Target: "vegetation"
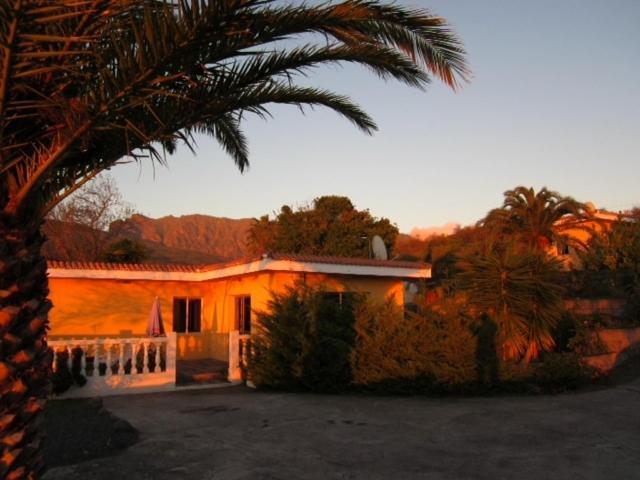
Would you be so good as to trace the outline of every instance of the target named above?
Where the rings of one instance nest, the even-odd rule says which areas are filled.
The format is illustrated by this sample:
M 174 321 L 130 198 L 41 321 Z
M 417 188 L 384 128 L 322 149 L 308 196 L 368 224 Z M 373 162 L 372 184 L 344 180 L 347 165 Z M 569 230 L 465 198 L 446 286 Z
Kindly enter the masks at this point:
M 248 249 L 255 254 L 270 252 L 322 255 L 332 255 L 369 258 L 370 254 L 370 242 L 374 235 L 379 235 L 391 251 L 399 230 L 386 218 L 378 219 L 373 217 L 368 210 L 358 211 L 347 197 L 335 196 L 323 196 L 315 199 L 312 205 L 293 211 L 291 207 L 284 205 L 278 215 L 272 221 L 267 215 L 254 222 L 249 232 Z
M 588 248 L 583 251 L 581 255 L 583 266 L 586 270 L 617 272 L 629 272 L 633 274 L 635 281 L 640 281 L 640 210 L 636 210 L 628 216 L 622 217 L 609 228 L 590 237 Z
M 530 247 L 544 252 L 552 243 L 561 244 L 573 241 L 557 228 L 557 222 L 569 219 L 573 228 L 582 228 L 579 222 L 589 214 L 587 205 L 578 202 L 572 198 L 563 196 L 544 187 L 536 193 L 534 189 L 520 186 L 505 192 L 503 205 L 499 208 L 492 210 L 478 223 L 494 233 L 516 238 Z
M 484 254 L 467 258 L 462 263 L 461 286 L 468 299 L 468 304 L 477 314 L 486 315 L 498 326 L 498 349 L 502 358 L 506 360 L 523 360 L 528 363 L 539 356 L 541 352 L 551 350 L 554 346 L 552 332 L 563 314 L 562 289 L 554 281 L 553 275 L 558 269 L 558 262 L 535 250 L 531 249 L 510 244 L 493 246 Z
M 299 285 L 280 295 L 275 295 L 269 303 L 268 312 L 258 312 L 256 333 L 252 334 L 248 358 L 248 375 L 256 385 L 288 390 L 341 391 L 348 387 L 351 381 L 349 359 L 354 337 L 353 325 L 354 321 L 353 308 L 355 299 L 350 296 L 342 296 L 342 302 L 337 302 L 334 297 L 321 290 L 316 290 Z
M 423 10 L 413 10 L 376 1 L 349 0 L 339 3 L 289 5 L 273 0 L 132 1 L 90 0 L 83 2 L 37 1 L 0 1 L 0 292 L 0 399 L 2 452 L 0 456 L 0 476 L 10 479 L 38 476 L 42 469 L 38 422 L 50 384 L 50 356 L 45 339 L 48 310 L 46 264 L 42 256 L 40 227 L 45 214 L 74 190 L 126 156 L 141 161 L 145 156 L 164 164 L 166 152 L 173 153 L 179 140 L 191 145 L 195 132 L 216 138 L 242 171 L 248 166 L 248 148 L 240 123 L 249 114 L 268 116 L 267 104 L 320 105 L 333 109 L 368 134 L 377 128 L 370 117 L 347 98 L 329 91 L 297 85 L 294 77 L 324 63 L 349 62 L 364 65 L 383 78 L 393 78 L 411 86 L 424 87 L 432 75 L 454 88 L 468 75 L 462 44 L 441 18 Z
M 142 263 L 147 257 L 146 248 L 138 242 L 126 238 L 114 242 L 108 246 L 102 256 L 102 260 L 109 263 Z
M 576 352 L 545 353 L 537 362 L 529 364 L 500 359 L 497 354 L 498 327 L 486 314 L 476 319 L 467 314 L 464 301 L 460 299 L 441 298 L 416 313 L 407 313 L 392 301 L 374 302 L 358 296 L 345 296 L 342 304 L 335 301 L 335 297 L 319 289 L 311 289 L 300 285 L 281 295 L 274 295 L 269 307 L 270 313 L 258 313 L 258 332 L 252 334 L 246 374 L 257 386 L 276 389 L 336 392 L 351 390 L 381 393 L 431 394 L 499 391 L 553 391 L 576 388 L 585 382 L 590 373 L 580 365 Z
M 100 261 L 105 254 L 105 249 L 110 242 L 114 242 L 119 232 L 111 227 L 132 216 L 136 211 L 134 207 L 123 199 L 114 179 L 108 175 L 100 175 L 95 179 L 79 188 L 72 194 L 50 211 L 47 216 L 47 220 L 52 220 L 84 226 L 83 249 L 88 256 L 88 261 Z M 67 227 L 54 222 L 48 222 L 49 235 L 59 235 L 57 229 L 63 231 Z
M 438 312 L 430 309 L 406 315 L 395 303 L 389 301 L 382 304 L 367 302 L 361 303 L 356 310 L 355 321 L 356 338 L 351 357 L 354 386 L 386 392 L 449 391 L 459 391 L 475 383 L 477 375 L 476 360 L 476 341 L 469 324 L 469 319 L 464 316 L 460 305 L 448 301 Z

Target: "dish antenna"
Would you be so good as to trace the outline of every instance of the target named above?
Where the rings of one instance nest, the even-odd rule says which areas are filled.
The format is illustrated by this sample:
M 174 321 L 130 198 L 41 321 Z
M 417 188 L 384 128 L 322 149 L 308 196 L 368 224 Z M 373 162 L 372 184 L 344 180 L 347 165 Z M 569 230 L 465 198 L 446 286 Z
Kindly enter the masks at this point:
M 379 235 L 375 235 L 372 240 L 371 246 L 373 253 L 373 258 L 380 260 L 388 260 L 388 255 L 387 250 L 383 240 Z

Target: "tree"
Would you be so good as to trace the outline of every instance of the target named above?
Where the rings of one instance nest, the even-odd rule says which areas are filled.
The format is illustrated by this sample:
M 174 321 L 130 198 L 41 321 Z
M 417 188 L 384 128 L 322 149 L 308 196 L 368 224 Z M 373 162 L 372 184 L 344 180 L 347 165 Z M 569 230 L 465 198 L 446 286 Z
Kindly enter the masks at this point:
M 512 243 L 494 243 L 488 245 L 482 254 L 469 256 L 460 262 L 460 281 L 461 289 L 468 298 L 468 303 L 476 316 L 481 317 L 486 314 L 497 326 L 498 348 L 502 358 L 506 360 L 523 360 L 527 363 L 539 356 L 541 352 L 550 350 L 555 346 L 552 334 L 563 313 L 562 289 L 554 280 L 554 275 L 559 269 L 558 261 L 533 248 Z
M 385 218 L 378 219 L 372 216 L 368 210 L 358 211 L 347 197 L 335 196 L 324 196 L 315 199 L 311 206 L 301 208 L 294 212 L 289 206 L 284 205 L 278 215 L 272 221 L 268 216 L 264 216 L 254 222 L 249 232 L 248 246 L 251 253 L 256 254 L 267 252 L 275 252 L 320 255 L 332 255 L 367 258 L 371 255 L 369 243 L 374 235 L 380 235 L 388 248 L 392 249 L 399 230 Z
M 422 87 L 434 76 L 454 88 L 468 75 L 462 44 L 441 18 L 423 10 L 413 10 L 376 1 L 354 0 L 316 5 L 284 5 L 274 0 L 212 0 L 167 2 L 158 0 L 89 0 L 77 3 L 58 0 L 0 0 L 0 249 L 0 437 L 2 441 L 0 476 L 9 479 L 37 477 L 42 469 L 38 421 L 50 386 L 51 358 L 46 341 L 47 313 L 51 306 L 47 296 L 46 263 L 40 252 L 44 239 L 39 229 L 45 214 L 73 190 L 126 157 L 165 162 L 164 152 L 173 153 L 179 140 L 191 145 L 193 134 L 201 132 L 218 140 L 242 171 L 248 166 L 247 143 L 240 124 L 249 113 L 268 117 L 268 104 L 321 105 L 333 109 L 368 134 L 377 128 L 371 118 L 347 98 L 325 90 L 295 85 L 295 75 L 325 63 L 350 62 L 364 65 L 383 78 L 395 78 L 411 86 Z
M 590 270 L 601 270 L 618 271 L 625 270 L 634 273 L 640 281 L 640 218 L 631 213 L 622 217 L 609 228 L 591 237 L 588 244 L 588 248 L 582 253 L 581 258 L 584 268 Z
M 143 245 L 134 240 L 124 238 L 111 243 L 106 249 L 101 258 L 106 262 L 111 263 L 142 263 L 147 257 L 147 252 Z
M 486 227 L 495 233 L 515 236 L 533 248 L 544 251 L 553 243 L 573 241 L 560 232 L 556 226 L 562 220 L 570 220 L 572 228 L 581 228 L 581 220 L 587 217 L 589 213 L 587 205 L 579 202 L 570 197 L 566 197 L 544 187 L 536 193 L 533 188 L 519 186 L 511 190 L 504 192 L 504 201 L 502 207 L 490 211 L 485 218 L 480 221 L 479 225 Z
M 88 227 L 85 231 L 89 234 L 82 237 L 83 247 L 87 252 L 91 261 L 98 261 L 103 256 L 105 247 L 119 233 L 110 229 L 114 221 L 127 219 L 137 212 L 135 208 L 123 199 L 121 194 L 113 177 L 106 175 L 101 175 L 93 181 L 84 185 L 51 210 L 47 216 L 47 220 L 83 225 Z M 56 223 L 47 225 L 49 235 L 55 232 Z

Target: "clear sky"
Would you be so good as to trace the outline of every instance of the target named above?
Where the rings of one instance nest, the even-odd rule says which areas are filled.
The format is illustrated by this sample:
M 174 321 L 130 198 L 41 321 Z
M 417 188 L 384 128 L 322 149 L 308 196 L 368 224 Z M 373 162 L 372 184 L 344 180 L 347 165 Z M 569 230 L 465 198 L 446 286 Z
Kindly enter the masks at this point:
M 435 81 L 425 93 L 394 82 L 383 82 L 358 66 L 332 67 L 315 71 L 303 83 L 329 88 L 353 97 L 375 118 L 381 130 L 372 137 L 363 134 L 342 118 L 324 109 L 308 110 L 304 116 L 294 107 L 272 108 L 274 118 L 267 121 L 251 118 L 244 124 L 251 146 L 251 168 L 241 176 L 231 160 L 209 139 L 199 137 L 196 157 L 184 146 L 169 161 L 169 169 L 148 164 L 118 166 L 112 171 L 124 196 L 144 214 L 154 217 L 198 213 L 236 218 L 255 217 L 278 210 L 282 204 L 303 205 L 324 194 L 348 195 L 357 207 L 396 222 L 402 232 L 449 222 L 472 223 L 502 202 L 502 192 L 518 185 L 546 187 L 614 211 L 640 205 L 640 0 L 585 1 L 581 0 L 498 1 L 494 0 L 400 0 L 401 4 L 431 9 L 449 20 L 466 44 L 474 79 L 460 93 L 453 93 Z

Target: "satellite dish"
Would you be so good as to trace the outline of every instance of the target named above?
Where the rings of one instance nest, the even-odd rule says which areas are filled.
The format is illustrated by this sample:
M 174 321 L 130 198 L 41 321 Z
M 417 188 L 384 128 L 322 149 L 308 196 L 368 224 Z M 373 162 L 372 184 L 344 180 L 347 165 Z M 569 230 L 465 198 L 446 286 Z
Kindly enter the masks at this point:
M 372 240 L 371 248 L 372 248 L 374 258 L 380 260 L 388 260 L 388 255 L 387 250 L 383 240 L 379 235 L 375 235 Z

